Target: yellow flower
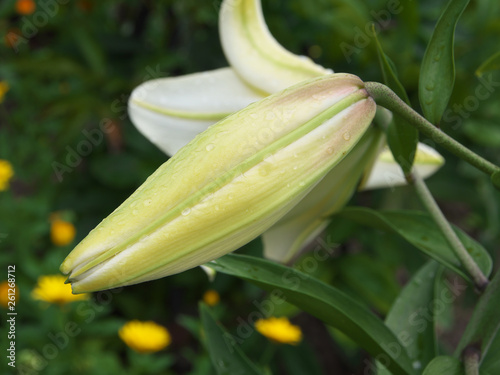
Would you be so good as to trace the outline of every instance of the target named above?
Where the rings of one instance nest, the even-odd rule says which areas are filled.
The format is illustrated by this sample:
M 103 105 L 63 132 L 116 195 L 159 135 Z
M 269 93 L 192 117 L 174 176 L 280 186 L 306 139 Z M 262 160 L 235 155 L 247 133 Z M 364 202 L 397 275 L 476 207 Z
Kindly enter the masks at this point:
M 213 290 L 208 290 L 204 293 L 203 298 L 203 300 L 206 304 L 210 306 L 214 306 L 218 304 L 220 300 L 220 297 L 217 291 Z
M 39 277 L 36 287 L 33 290 L 31 294 L 34 299 L 61 305 L 76 301 L 84 300 L 88 298 L 88 294 L 84 294 L 76 295 L 72 294 L 70 285 L 65 283 L 66 278 L 61 275 L 46 275 Z
M 276 343 L 285 344 L 297 345 L 301 341 L 302 337 L 302 333 L 300 327 L 292 324 L 290 322 L 286 317 L 282 317 L 278 318 L 274 317 L 271 317 L 267 319 L 260 319 L 255 323 L 255 327 L 259 333 Z
M 14 174 L 14 172 L 12 166 L 10 162 L 6 160 L 0 159 L 0 191 L 4 191 L 8 189 L 10 180 Z M 0 87 L 0 101 L 1 103 L 2 96 L 1 89 L 1 85 Z
M 0 103 L 2 103 L 5 95 L 9 90 L 10 88 L 7 82 L 3 81 L 0 81 Z
M 134 320 L 126 323 L 119 331 L 119 337 L 133 350 L 140 353 L 151 353 L 159 351 L 167 347 L 171 342 L 171 336 L 166 328 L 152 321 L 142 321 Z
M 14 288 L 10 288 L 8 281 L 4 281 L 0 283 L 0 305 L 4 307 L 8 307 L 8 302 L 12 300 L 9 299 L 9 289 L 11 289 L 11 294 L 13 289 L 15 290 L 13 295 L 15 296 L 15 300 L 17 301 L 19 297 L 19 291 L 16 285 Z
M 36 9 L 36 3 L 32 0 L 17 0 L 16 5 L 16 10 L 18 14 L 23 15 L 28 15 L 33 14 Z
M 57 218 L 52 220 L 51 227 L 51 239 L 53 243 L 58 246 L 64 246 L 70 244 L 74 239 L 76 232 L 75 228 L 72 223 Z

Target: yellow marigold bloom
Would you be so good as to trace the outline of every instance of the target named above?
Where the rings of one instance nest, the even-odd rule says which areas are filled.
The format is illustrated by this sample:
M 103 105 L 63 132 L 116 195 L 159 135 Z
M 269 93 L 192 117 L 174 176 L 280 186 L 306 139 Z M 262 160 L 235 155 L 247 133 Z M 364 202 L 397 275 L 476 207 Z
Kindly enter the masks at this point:
M 0 191 L 3 191 L 8 189 L 10 180 L 14 174 L 14 172 L 12 166 L 10 162 L 6 160 L 0 159 Z M 0 100 L 1 98 L 2 94 L 0 92 Z
M 61 275 L 45 275 L 39 277 L 36 287 L 33 290 L 31 294 L 32 298 L 50 303 L 62 305 L 68 303 L 76 301 L 84 300 L 88 298 L 88 294 L 82 294 L 76 295 L 72 294 L 71 287 L 69 284 L 65 284 L 66 278 Z
M 16 5 L 16 10 L 18 14 L 23 15 L 28 15 L 34 13 L 34 12 L 36 8 L 36 3 L 32 0 L 17 0 Z
M 12 289 L 14 289 L 14 294 L 16 302 L 17 301 L 19 297 L 19 291 L 17 287 L 13 288 L 10 287 L 8 281 L 4 281 L 0 283 L 0 305 L 4 307 L 8 307 L 8 302 L 12 300 L 9 299 L 9 289 L 11 289 L 11 296 L 12 294 Z
M 134 320 L 126 323 L 119 331 L 119 336 L 125 344 L 138 353 L 151 353 L 159 351 L 167 347 L 171 342 L 171 336 L 166 328 L 152 321 L 142 321 Z
M 220 296 L 217 291 L 213 290 L 208 290 L 204 293 L 203 298 L 203 300 L 206 304 L 210 306 L 214 306 L 218 304 L 220 300 Z
M 285 344 L 297 345 L 301 341 L 302 337 L 302 332 L 299 326 L 291 324 L 287 317 L 282 317 L 278 318 L 274 317 L 271 317 L 267 319 L 260 319 L 255 323 L 255 327 L 259 333 L 276 343 Z
M 2 103 L 5 95 L 9 90 L 10 88 L 7 82 L 3 81 L 0 81 L 0 103 Z
M 51 227 L 51 237 L 52 243 L 58 246 L 64 246 L 70 244 L 74 239 L 76 232 L 76 230 L 72 223 L 57 218 L 57 219 L 52 220 Z

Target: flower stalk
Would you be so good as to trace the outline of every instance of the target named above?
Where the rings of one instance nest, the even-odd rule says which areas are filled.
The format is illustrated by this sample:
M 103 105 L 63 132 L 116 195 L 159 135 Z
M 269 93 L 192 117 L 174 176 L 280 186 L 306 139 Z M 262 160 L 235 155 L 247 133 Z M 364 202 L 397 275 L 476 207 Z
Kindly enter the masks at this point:
M 411 181 L 420 199 L 440 229 L 453 250 L 462 263 L 464 267 L 473 278 L 476 288 L 481 292 L 485 290 L 488 285 L 489 281 L 480 269 L 477 264 L 467 251 L 464 246 L 447 220 L 437 204 L 427 186 L 421 177 L 414 171 L 411 176 Z
M 500 168 L 494 164 L 483 158 L 461 144 L 432 124 L 410 107 L 402 100 L 388 87 L 378 82 L 367 82 L 365 85 L 366 89 L 378 104 L 405 118 L 408 122 L 414 126 L 425 135 L 458 157 L 466 161 L 478 169 L 489 175 L 500 172 Z

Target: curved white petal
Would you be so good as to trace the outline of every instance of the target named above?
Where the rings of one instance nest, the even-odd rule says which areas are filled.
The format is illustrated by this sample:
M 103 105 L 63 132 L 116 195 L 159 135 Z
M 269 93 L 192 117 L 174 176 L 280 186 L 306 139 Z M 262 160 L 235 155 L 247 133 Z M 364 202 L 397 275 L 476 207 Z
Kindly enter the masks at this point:
M 345 158 L 324 177 L 305 198 L 277 223 L 262 235 L 265 258 L 285 263 L 289 261 L 318 235 L 330 222 L 329 216 L 342 208 L 348 201 L 352 195 L 367 165 L 376 157 L 382 137 L 378 130 L 371 128 Z
M 387 187 L 392 187 L 405 185 L 406 181 L 400 167 L 395 161 L 390 150 L 386 147 L 379 155 L 364 185 L 360 187 L 360 190 L 366 190 Z M 429 177 L 437 171 L 444 163 L 444 158 L 434 149 L 420 142 L 418 145 L 414 163 L 414 167 L 421 177 L 425 178 Z
M 172 155 L 194 138 L 197 134 L 203 131 L 209 126 L 230 114 L 241 109 L 263 97 L 242 82 L 230 67 L 211 71 L 170 78 L 164 78 L 147 81 L 134 89 L 129 100 L 128 110 L 132 121 L 139 131 L 153 143 L 166 153 Z
M 260 0 L 225 0 L 221 7 L 219 17 L 219 29 L 221 42 L 226 58 L 239 76 L 249 84 L 267 93 L 273 93 L 307 79 L 334 72 L 318 65 L 305 56 L 298 56 L 284 49 L 273 37 L 269 31 L 263 17 Z

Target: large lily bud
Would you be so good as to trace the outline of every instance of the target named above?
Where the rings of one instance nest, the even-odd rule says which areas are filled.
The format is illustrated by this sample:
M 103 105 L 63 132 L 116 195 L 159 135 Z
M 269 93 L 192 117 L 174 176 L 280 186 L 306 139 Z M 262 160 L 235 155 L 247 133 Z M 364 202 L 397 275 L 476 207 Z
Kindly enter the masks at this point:
M 177 273 L 210 261 L 236 249 L 260 235 L 288 212 L 353 148 L 369 127 L 376 110 L 376 105 L 364 88 L 364 84 L 358 77 L 347 74 L 333 74 L 304 82 L 255 103 L 215 124 L 199 135 L 162 166 L 120 206 L 97 226 L 70 254 L 61 266 L 61 271 L 68 275 L 75 293 L 87 292 L 143 282 Z

